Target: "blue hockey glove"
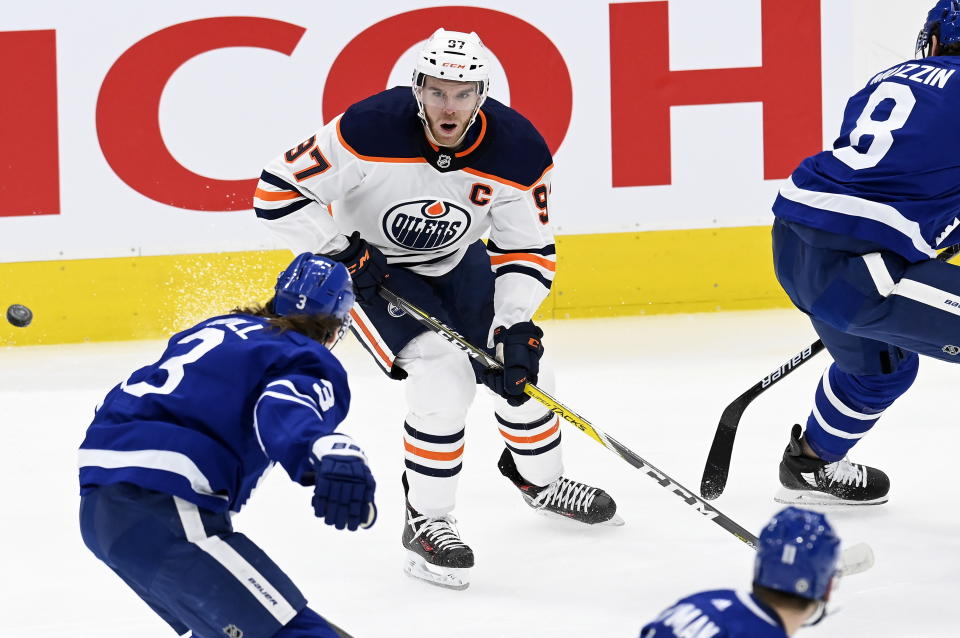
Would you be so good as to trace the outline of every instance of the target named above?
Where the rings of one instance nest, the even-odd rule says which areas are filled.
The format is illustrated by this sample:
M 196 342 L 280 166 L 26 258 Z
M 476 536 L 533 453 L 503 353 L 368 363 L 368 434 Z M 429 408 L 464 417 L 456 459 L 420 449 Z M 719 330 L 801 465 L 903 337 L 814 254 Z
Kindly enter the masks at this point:
M 347 268 L 351 276 L 356 297 L 360 301 L 369 305 L 379 299 L 378 292 L 379 288 L 389 276 L 388 267 L 386 258 L 380 250 L 360 237 L 360 233 L 356 231 L 348 237 L 349 243 L 347 248 L 338 253 L 327 255 L 329 258 L 344 264 Z
M 538 376 L 540 359 L 544 351 L 541 341 L 543 334 L 542 330 L 530 321 L 518 323 L 506 329 L 502 326 L 495 328 L 493 336 L 497 358 L 505 365 L 502 371 L 488 370 L 484 376 L 484 382 L 496 393 L 504 398 L 512 406 L 520 406 L 530 398 L 523 390 L 526 383 L 536 383 Z
M 315 470 L 315 483 L 312 503 L 316 516 L 324 519 L 325 523 L 341 530 L 346 528 L 352 531 L 369 528 L 374 524 L 377 514 L 374 498 L 376 484 L 362 451 L 348 436 L 341 434 L 331 434 L 317 439 L 313 444 L 310 460 Z

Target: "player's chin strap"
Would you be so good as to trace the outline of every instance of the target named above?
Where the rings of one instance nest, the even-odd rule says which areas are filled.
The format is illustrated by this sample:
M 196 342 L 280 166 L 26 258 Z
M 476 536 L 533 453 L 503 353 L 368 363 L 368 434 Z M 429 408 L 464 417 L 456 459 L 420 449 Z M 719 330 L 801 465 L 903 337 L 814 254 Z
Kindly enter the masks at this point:
M 626 447 L 532 383 L 524 385 L 524 393 L 536 400 L 634 467 L 642 471 L 659 485 L 674 494 L 703 517 L 707 518 L 755 550 L 759 544 L 756 536 Z M 403 311 L 426 328 L 438 334 L 463 351 L 480 365 L 489 370 L 503 370 L 502 362 L 468 342 L 459 334 L 423 310 L 381 285 L 379 293 L 386 301 Z M 874 554 L 868 545 L 862 543 L 845 550 L 841 556 L 839 571 L 845 575 L 856 573 L 872 567 Z

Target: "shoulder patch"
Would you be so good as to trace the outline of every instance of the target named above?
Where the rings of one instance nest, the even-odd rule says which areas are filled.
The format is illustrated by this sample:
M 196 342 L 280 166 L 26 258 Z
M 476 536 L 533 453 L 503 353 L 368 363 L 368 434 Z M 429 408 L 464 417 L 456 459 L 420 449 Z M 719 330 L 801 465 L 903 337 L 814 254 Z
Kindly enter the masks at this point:
M 422 134 L 422 127 L 418 118 L 416 104 L 411 91 L 408 87 L 394 87 L 356 103 L 345 111 L 337 126 L 341 143 L 355 155 L 377 159 L 406 159 L 423 161 L 419 146 L 419 138 Z
M 470 169 L 521 185 L 525 189 L 533 188 L 552 164 L 552 157 L 546 142 L 531 122 L 515 110 L 495 100 L 488 98 L 482 108 L 487 117 L 490 128 L 489 134 L 491 147 L 487 149 L 471 164 Z

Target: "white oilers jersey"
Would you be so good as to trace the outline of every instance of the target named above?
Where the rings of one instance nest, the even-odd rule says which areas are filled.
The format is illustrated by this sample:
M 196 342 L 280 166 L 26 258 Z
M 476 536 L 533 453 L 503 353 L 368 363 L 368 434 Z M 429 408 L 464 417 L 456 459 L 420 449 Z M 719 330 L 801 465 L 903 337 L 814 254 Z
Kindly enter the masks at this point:
M 347 247 L 346 236 L 355 231 L 383 252 L 391 266 L 407 268 L 424 276 L 441 276 L 458 264 L 469 246 L 485 236 L 496 280 L 495 307 L 497 326 L 529 320 L 548 292 L 555 272 L 555 247 L 547 209 L 552 159 L 546 144 L 533 125 L 514 110 L 488 98 L 458 152 L 450 153 L 429 143 L 417 113 L 417 106 L 409 87 L 396 87 L 357 103 L 304 142 L 271 161 L 263 171 L 254 199 L 255 212 L 295 253 L 307 251 L 330 255 Z

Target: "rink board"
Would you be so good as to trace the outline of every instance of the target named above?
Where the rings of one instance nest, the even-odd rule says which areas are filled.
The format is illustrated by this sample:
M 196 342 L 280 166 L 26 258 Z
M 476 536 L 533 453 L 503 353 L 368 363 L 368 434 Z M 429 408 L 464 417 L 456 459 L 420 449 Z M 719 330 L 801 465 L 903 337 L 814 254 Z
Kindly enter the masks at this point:
M 268 299 L 276 276 L 292 256 L 284 250 L 141 257 L 0 263 L 0 281 L 4 281 L 1 304 L 21 303 L 31 308 L 36 316 L 28 328 L 17 328 L 0 321 L 0 345 L 48 344 L 162 338 L 209 315 L 228 311 L 236 305 Z M 538 318 L 573 318 L 784 307 L 790 305 L 772 274 L 768 226 L 557 236 L 558 272 L 551 294 L 541 307 Z

